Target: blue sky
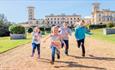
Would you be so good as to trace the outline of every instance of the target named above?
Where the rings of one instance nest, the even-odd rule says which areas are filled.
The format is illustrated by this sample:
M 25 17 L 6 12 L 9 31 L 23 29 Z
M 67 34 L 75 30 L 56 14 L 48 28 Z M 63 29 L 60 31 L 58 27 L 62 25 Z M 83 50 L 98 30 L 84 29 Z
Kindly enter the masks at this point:
M 37 7 L 35 9 L 35 18 L 37 19 L 44 18 L 46 14 L 47 15 L 48 15 L 52 13 L 55 14 L 59 14 L 64 13 L 70 15 L 74 13 L 82 15 L 82 17 L 86 16 L 90 16 L 91 14 L 91 10 L 92 6 L 91 8 L 93 2 L 97 2 L 101 3 L 101 8 L 104 9 L 109 9 L 115 11 L 115 0 L 0 0 L 0 13 L 4 13 L 8 20 L 14 22 L 22 22 L 27 21 L 28 17 L 27 16 L 27 7 L 29 6 L 33 6 Z

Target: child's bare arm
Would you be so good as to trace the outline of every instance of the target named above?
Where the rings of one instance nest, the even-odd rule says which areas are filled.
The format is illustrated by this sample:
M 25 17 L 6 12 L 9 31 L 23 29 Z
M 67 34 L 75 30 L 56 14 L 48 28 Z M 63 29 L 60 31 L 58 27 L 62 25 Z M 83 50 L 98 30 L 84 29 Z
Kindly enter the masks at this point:
M 44 42 L 48 39 L 49 39 L 51 35 L 49 35 L 42 41 Z

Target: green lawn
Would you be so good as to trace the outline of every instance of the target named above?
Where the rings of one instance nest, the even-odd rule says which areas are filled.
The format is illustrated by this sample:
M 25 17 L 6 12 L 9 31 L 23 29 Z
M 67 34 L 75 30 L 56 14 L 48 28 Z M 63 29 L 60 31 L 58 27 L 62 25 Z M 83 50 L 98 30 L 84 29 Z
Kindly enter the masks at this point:
M 104 35 L 103 33 L 103 29 L 94 29 L 96 30 L 91 30 L 92 34 L 93 33 L 92 37 L 96 39 L 98 39 L 109 42 L 115 43 L 115 34 L 108 35 Z
M 32 37 L 31 34 L 27 34 L 27 39 L 14 40 L 10 40 L 10 37 L 0 37 L 0 53 L 2 53 L 9 50 L 21 45 L 26 44 L 30 42 L 31 42 Z M 42 36 L 45 37 L 47 34 L 48 36 L 48 33 Z
M 8 50 L 16 47 L 20 45 L 25 44 L 31 42 L 31 34 L 28 34 L 27 37 L 27 39 L 14 40 L 10 40 L 10 37 L 0 37 L 0 53 L 4 52 Z

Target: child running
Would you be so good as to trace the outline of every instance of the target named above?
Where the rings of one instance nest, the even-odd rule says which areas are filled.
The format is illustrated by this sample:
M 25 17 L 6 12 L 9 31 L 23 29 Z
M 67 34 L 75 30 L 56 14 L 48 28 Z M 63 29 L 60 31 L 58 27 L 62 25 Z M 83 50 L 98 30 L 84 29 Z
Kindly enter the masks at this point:
M 51 38 L 51 46 L 50 44 L 52 53 L 51 55 L 52 59 L 51 57 L 51 64 L 54 64 L 55 58 L 55 52 L 57 54 L 57 58 L 60 59 L 60 49 L 59 51 L 61 44 L 60 39 L 61 41 L 61 35 L 59 35 L 58 26 L 53 26 L 51 29 L 51 33 L 44 41 L 44 43 L 46 39 L 47 40 L 49 38 Z
M 32 53 L 31 57 L 33 57 L 35 52 L 36 47 L 37 48 L 38 56 L 38 60 L 40 57 L 40 45 L 42 34 L 41 36 L 40 29 L 37 27 L 35 27 L 33 31 L 32 36 L 33 37 L 32 40 Z
M 93 33 L 89 33 L 91 32 L 84 26 L 85 22 L 84 20 L 80 21 L 79 20 L 79 25 L 75 27 L 75 36 L 78 46 L 79 49 L 81 45 L 82 51 L 82 56 L 85 57 L 85 48 L 84 44 L 85 38 L 85 33 L 91 35 Z
M 68 24 L 69 23 L 65 22 L 63 23 L 63 27 L 60 27 L 59 31 L 60 29 L 60 34 L 63 35 L 62 41 L 63 39 L 62 44 L 62 49 L 65 43 L 65 54 L 68 55 L 69 43 L 69 35 L 73 34 L 72 33 L 71 29 L 69 27 L 68 29 Z

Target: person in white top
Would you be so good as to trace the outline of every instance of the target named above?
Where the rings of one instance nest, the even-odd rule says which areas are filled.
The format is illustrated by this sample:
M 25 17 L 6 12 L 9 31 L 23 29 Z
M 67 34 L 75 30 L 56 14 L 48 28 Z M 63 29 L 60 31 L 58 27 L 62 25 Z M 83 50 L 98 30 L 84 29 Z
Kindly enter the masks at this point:
M 38 54 L 38 58 L 40 58 L 40 45 L 42 34 L 41 36 L 40 29 L 37 27 L 35 27 L 32 34 L 32 53 L 31 57 L 33 57 L 35 52 L 36 47 L 37 48 Z

